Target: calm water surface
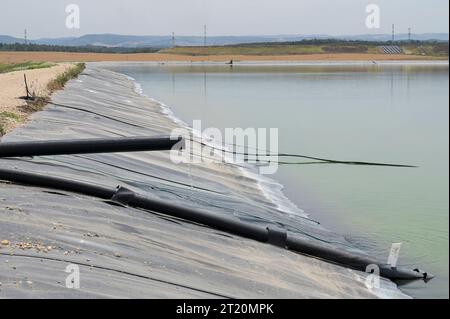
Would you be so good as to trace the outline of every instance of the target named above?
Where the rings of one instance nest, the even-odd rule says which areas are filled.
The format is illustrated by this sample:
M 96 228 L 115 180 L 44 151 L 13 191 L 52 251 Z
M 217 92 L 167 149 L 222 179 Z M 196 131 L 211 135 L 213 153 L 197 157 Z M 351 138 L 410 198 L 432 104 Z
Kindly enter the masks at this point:
M 109 67 L 114 70 L 132 76 L 142 85 L 144 93 L 173 107 L 175 115 L 188 123 L 200 118 L 204 127 L 217 127 L 221 129 L 228 127 L 278 127 L 280 136 L 279 151 L 346 160 L 393 162 L 418 165 L 420 168 L 400 168 L 333 165 L 284 165 L 273 177 L 285 185 L 285 194 L 301 208 L 328 228 L 347 235 L 351 241 L 383 260 L 387 259 L 391 243 L 403 242 L 399 264 L 420 267 L 438 276 L 428 284 L 416 283 L 403 286 L 404 292 L 417 297 L 449 297 L 449 291 L 449 196 L 448 118 L 449 114 L 448 65 L 374 65 L 368 66 L 338 65 L 236 65 L 232 67 L 220 65 L 160 65 L 138 64 Z

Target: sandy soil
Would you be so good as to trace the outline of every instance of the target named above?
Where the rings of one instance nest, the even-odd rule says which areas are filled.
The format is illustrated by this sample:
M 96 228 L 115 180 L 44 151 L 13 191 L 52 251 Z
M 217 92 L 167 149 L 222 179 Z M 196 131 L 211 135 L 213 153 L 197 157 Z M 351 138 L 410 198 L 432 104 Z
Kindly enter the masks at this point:
M 23 108 L 27 103 L 19 97 L 26 95 L 26 92 L 24 82 L 24 74 L 26 74 L 29 90 L 41 96 L 47 95 L 46 85 L 60 74 L 66 71 L 72 65 L 69 63 L 62 63 L 50 68 L 38 69 L 12 72 L 0 74 L 0 115 L 5 112 L 17 114 L 18 118 L 15 119 L 10 117 L 1 116 L 0 119 L 4 123 L 1 123 L 6 129 L 8 131 L 20 124 L 22 118 L 23 120 L 27 114 Z
M 125 54 L 80 53 L 50 52 L 0 52 L 0 63 L 14 63 L 28 61 L 79 62 L 102 61 L 158 61 L 162 62 L 173 61 L 197 62 L 202 61 L 229 61 L 232 59 L 236 61 L 374 61 L 391 61 L 418 60 L 443 60 L 443 58 L 436 58 L 424 56 L 406 55 L 365 54 L 318 54 L 296 55 L 265 56 L 237 55 L 193 56 L 153 53 Z

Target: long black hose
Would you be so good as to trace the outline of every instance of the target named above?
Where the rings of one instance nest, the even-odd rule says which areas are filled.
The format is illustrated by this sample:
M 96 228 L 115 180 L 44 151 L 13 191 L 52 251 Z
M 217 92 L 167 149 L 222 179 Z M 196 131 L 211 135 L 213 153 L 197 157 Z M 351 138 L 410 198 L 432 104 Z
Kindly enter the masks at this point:
M 351 268 L 361 271 L 365 271 L 369 265 L 375 265 L 379 267 L 381 276 L 394 280 L 430 280 L 433 276 L 417 269 L 413 270 L 392 267 L 377 261 L 367 256 L 340 250 L 330 244 L 316 243 L 310 240 L 301 238 L 290 232 L 270 226 L 265 227 L 242 221 L 235 217 L 225 216 L 199 209 L 194 209 L 158 199 L 142 196 L 122 187 L 110 188 L 61 178 L 14 170 L 0 168 L 0 179 L 16 183 L 73 192 L 108 200 L 126 205 L 191 221 L 247 238 L 270 244 Z
M 305 163 L 307 164 L 330 163 L 331 164 L 359 165 L 370 166 L 384 166 L 389 167 L 412 168 L 418 168 L 414 165 L 405 164 L 389 163 L 372 162 L 362 161 L 350 161 L 331 159 L 321 157 L 317 157 L 300 154 L 284 153 L 270 153 L 264 150 L 261 150 L 257 148 L 251 148 L 255 151 L 254 153 L 233 151 L 231 150 L 227 150 L 225 146 L 240 147 L 244 146 L 230 143 L 222 143 L 223 148 L 219 148 L 201 141 L 198 141 L 194 139 L 189 139 L 190 141 L 199 143 L 202 145 L 221 152 L 236 155 L 258 157 L 277 157 L 300 158 L 318 161 L 319 162 L 309 162 Z M 301 162 L 289 162 L 274 160 L 268 160 L 259 160 L 259 162 L 299 165 L 299 164 L 305 164 Z
M 182 141 L 182 137 L 173 138 L 165 136 L 159 137 L 133 137 L 82 139 L 62 140 L 31 141 L 21 142 L 6 142 L 0 143 L 0 158 L 13 157 L 56 155 L 83 154 L 98 153 L 132 152 L 145 151 L 156 151 L 171 150 L 178 143 Z

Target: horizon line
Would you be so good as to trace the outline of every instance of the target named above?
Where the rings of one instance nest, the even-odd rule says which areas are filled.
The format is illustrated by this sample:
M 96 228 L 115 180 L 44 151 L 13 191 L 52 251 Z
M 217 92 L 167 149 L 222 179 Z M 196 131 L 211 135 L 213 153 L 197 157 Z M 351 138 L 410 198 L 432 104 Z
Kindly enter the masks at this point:
M 311 34 L 305 33 L 291 34 L 287 33 L 285 34 L 263 34 L 259 35 L 255 34 L 246 34 L 238 35 L 226 34 L 216 35 L 212 34 L 208 35 L 208 38 L 219 37 L 287 37 L 300 37 L 298 36 L 311 37 L 317 36 L 324 37 L 343 37 L 366 36 L 391 36 L 391 33 L 366 33 L 344 34 L 329 34 L 323 33 Z M 65 38 L 79 38 L 84 36 L 95 35 L 108 35 L 125 36 L 148 37 L 172 37 L 172 33 L 164 34 L 127 34 L 108 32 L 101 32 L 99 33 L 85 33 L 81 35 L 65 36 L 42 36 L 34 38 L 28 38 L 28 40 L 52 39 Z M 449 36 L 449 31 L 445 32 L 431 32 L 415 33 L 411 33 L 412 36 L 415 35 L 440 34 Z M 203 38 L 205 35 L 193 35 L 181 34 L 177 35 L 175 32 L 175 37 L 199 37 Z M 0 34 L 0 36 L 7 36 L 19 39 L 23 39 L 23 36 L 18 36 L 6 34 Z M 403 32 L 401 33 L 397 33 L 397 36 L 408 36 L 408 32 Z

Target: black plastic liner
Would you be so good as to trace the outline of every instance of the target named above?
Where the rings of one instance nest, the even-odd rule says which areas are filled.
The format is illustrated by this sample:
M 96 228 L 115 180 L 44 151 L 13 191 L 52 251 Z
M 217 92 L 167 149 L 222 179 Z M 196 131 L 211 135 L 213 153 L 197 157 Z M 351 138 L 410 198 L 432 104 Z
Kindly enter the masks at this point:
M 157 230 L 148 222 L 142 222 L 143 229 L 151 229 L 142 240 L 148 241 L 162 232 L 168 236 L 156 247 L 146 247 L 145 253 L 157 259 L 167 253 L 175 253 L 168 248 L 159 249 L 174 239 L 180 240 L 178 254 L 198 246 L 198 254 L 207 254 L 198 261 L 210 258 L 215 261 L 201 271 L 216 271 L 224 261 L 218 256 L 226 251 L 230 269 L 221 271 L 221 276 L 226 274 L 227 280 L 221 281 L 221 296 L 264 296 L 251 294 L 252 285 L 228 291 L 229 284 L 238 286 L 241 280 L 248 277 L 253 265 L 264 259 L 262 264 L 269 273 L 276 274 L 285 257 L 293 264 L 269 285 L 276 290 L 268 289 L 265 296 L 279 296 L 275 293 L 281 283 L 295 282 L 296 288 L 281 296 L 297 297 L 344 296 L 349 297 L 402 296 L 397 289 L 384 280 L 382 290 L 368 291 L 364 284 L 364 265 L 375 262 L 365 252 L 343 237 L 323 227 L 290 202 L 281 192 L 282 186 L 274 181 L 258 175 L 255 168 L 249 165 L 243 168 L 229 163 L 173 164 L 167 151 L 154 152 L 44 156 L 29 158 L 0 158 L 2 178 L 24 184 L 88 195 L 124 205 L 137 217 L 133 206 L 183 219 L 189 217 L 195 222 L 241 236 L 233 245 L 221 245 L 225 235 L 210 234 L 199 243 L 195 237 L 178 238 L 184 231 L 185 225 L 163 224 Z M 166 114 L 167 110 L 157 103 L 135 92 L 134 83 L 125 76 L 89 65 L 77 80 L 69 82 L 65 89 L 52 97 L 52 102 L 41 112 L 35 113 L 30 122 L 2 138 L 2 143 L 48 140 L 115 138 L 166 135 L 183 125 Z M 57 210 L 28 195 L 32 190 L 22 189 L 19 194 L 25 194 L 15 200 L 20 204 L 30 203 L 25 209 L 44 215 L 55 216 L 81 228 L 105 233 L 105 238 L 114 238 L 118 234 L 102 229 L 118 219 L 120 215 L 105 216 L 98 220 L 97 211 L 101 207 L 85 198 L 86 206 L 81 208 L 83 219 L 71 219 L 70 214 L 77 211 L 67 204 L 67 198 L 53 196 L 55 200 L 48 205 L 63 205 Z M 46 225 L 47 221 L 37 217 L 36 225 L 17 215 L 4 217 L 0 226 L 0 235 L 18 240 L 24 235 L 39 240 L 65 241 L 63 236 L 47 238 L 47 234 L 32 230 L 40 224 Z M 179 259 L 175 258 L 165 264 L 172 266 L 171 271 L 161 273 L 161 279 L 175 278 L 180 285 L 194 277 L 201 286 L 219 280 L 218 274 L 212 274 L 203 282 L 194 272 L 186 276 Z M 295 254 L 278 248 L 286 248 L 326 260 L 347 265 L 353 270 Z M 133 268 L 136 273 L 146 272 L 142 265 L 135 267 L 131 259 L 119 263 L 123 272 Z M 234 263 L 232 255 L 245 247 L 251 250 L 245 253 L 248 263 Z M 123 253 L 132 256 L 134 247 L 138 247 L 141 242 L 127 238 Z M 379 263 L 383 275 L 392 278 L 400 276 L 401 270 L 392 271 Z M 15 187 L 6 185 L 3 189 L 3 198 L 14 198 Z M 108 267 L 91 247 L 88 251 L 97 264 Z M 242 236 L 248 237 L 271 245 L 258 246 L 258 252 L 252 248 L 255 244 Z M 416 272 L 406 271 L 407 276 L 422 276 Z M 111 285 L 103 290 L 117 293 Z M 73 237 L 78 233 L 75 228 L 68 233 Z M 284 257 L 273 259 L 281 250 Z M 261 269 L 256 272 L 260 278 L 265 272 Z M 156 296 L 149 289 L 147 297 Z M 131 225 L 134 221 L 130 220 L 121 223 Z M 116 185 L 121 185 L 122 191 L 117 192 Z M 236 275 L 234 268 L 240 272 L 246 275 Z M 125 291 L 119 296 L 130 296 Z M 212 216 L 214 221 L 204 220 Z M 121 214 L 126 214 L 127 210 L 121 210 Z M 18 295 L 25 292 L 19 289 Z
M 338 250 L 336 248 L 296 237 L 283 230 L 267 226 L 266 228 L 230 217 L 213 214 L 204 210 L 188 208 L 167 202 L 138 195 L 131 191 L 120 186 L 115 189 L 110 189 L 98 186 L 30 173 L 24 173 L 15 171 L 0 169 L 0 179 L 26 184 L 74 192 L 97 197 L 133 207 L 160 213 L 202 224 L 220 230 L 295 251 L 365 272 L 369 265 L 377 265 L 380 270 L 380 275 L 395 280 L 414 280 L 419 279 L 430 280 L 432 276 L 419 270 L 413 270 L 391 267 L 366 257 Z

